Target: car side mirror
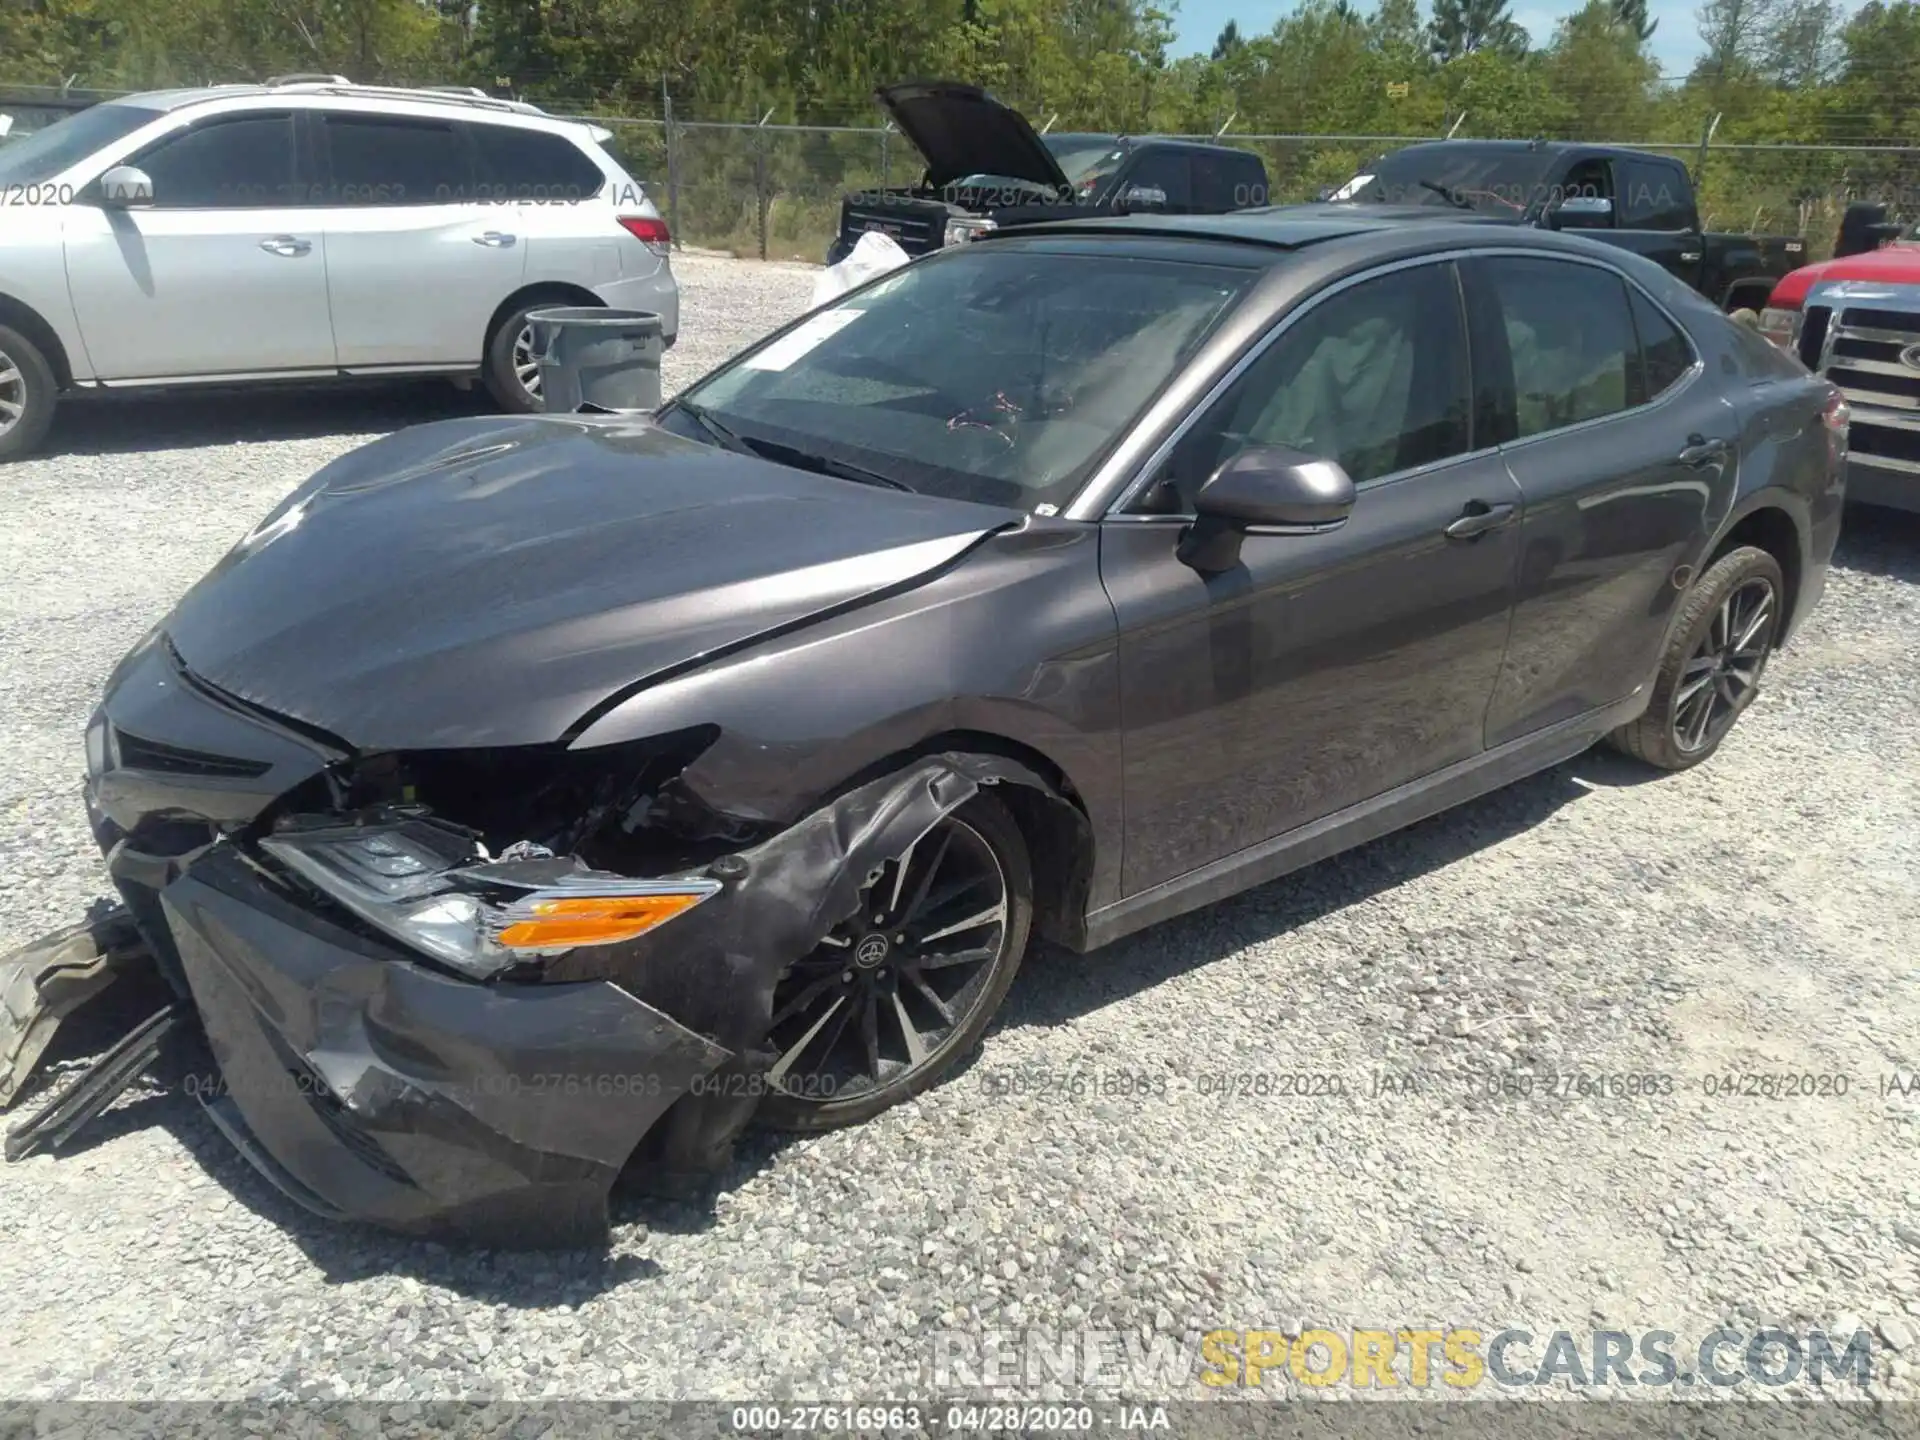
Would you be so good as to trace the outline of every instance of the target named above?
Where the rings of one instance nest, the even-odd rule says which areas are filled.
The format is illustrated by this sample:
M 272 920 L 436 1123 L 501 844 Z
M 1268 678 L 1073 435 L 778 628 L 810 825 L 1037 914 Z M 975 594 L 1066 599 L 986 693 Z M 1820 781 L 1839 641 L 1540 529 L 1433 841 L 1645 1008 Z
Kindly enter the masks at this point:
M 1129 184 L 1121 193 L 1119 200 L 1120 207 L 1129 210 L 1146 210 L 1165 209 L 1168 196 L 1163 188 Z
M 1355 501 L 1354 482 L 1337 462 L 1284 446 L 1254 446 L 1242 450 L 1223 463 L 1200 488 L 1194 499 L 1196 518 L 1183 535 L 1177 553 L 1179 559 L 1201 573 L 1219 573 L 1238 564 L 1242 538 L 1249 534 L 1315 534 L 1338 528 L 1347 521 Z
M 1547 212 L 1548 223 L 1552 228 L 1570 230 L 1593 228 L 1610 228 L 1613 220 L 1613 203 L 1607 197 L 1574 195 L 1565 197 L 1551 205 Z
M 153 184 L 147 173 L 135 167 L 120 165 L 108 169 L 100 178 L 100 191 L 102 203 L 110 208 L 137 208 L 151 206 L 154 201 Z

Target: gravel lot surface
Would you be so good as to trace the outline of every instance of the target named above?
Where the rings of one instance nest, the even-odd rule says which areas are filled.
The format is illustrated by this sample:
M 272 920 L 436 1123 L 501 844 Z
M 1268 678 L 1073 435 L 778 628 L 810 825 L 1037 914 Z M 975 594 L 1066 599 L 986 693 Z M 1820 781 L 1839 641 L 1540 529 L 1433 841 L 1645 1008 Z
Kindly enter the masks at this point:
M 1599 751 L 1343 858 L 1083 959 L 1044 952 L 1030 960 L 981 1056 L 928 1097 L 858 1129 L 796 1142 L 753 1137 L 710 1205 L 624 1201 L 611 1257 L 460 1252 L 311 1220 L 254 1177 L 183 1095 L 156 1083 L 107 1117 L 72 1154 L 0 1167 L 0 1396 L 77 1398 L 875 1396 L 930 1385 L 934 1331 L 1084 1326 L 1173 1336 L 1218 1327 L 1665 1328 L 1696 1339 L 1722 1323 L 1879 1327 L 1878 1393 L 1912 1398 L 1920 1349 L 1920 1100 L 1882 1092 L 1920 1063 L 1920 762 L 1920 525 L 1866 512 L 1854 515 L 1824 602 L 1718 757 L 1699 771 L 1658 779 Z M 77 799 L 82 723 L 110 664 L 279 496 L 329 458 L 393 427 L 478 408 L 443 385 L 365 395 L 172 400 L 66 413 L 45 456 L 0 472 L 0 936 L 14 943 L 79 917 L 105 887 Z M 806 302 L 810 269 L 685 259 L 685 340 L 667 359 L 669 390 Z M 1475 1095 L 1486 1075 L 1672 1075 L 1675 1094 L 1645 1098 Z M 1850 1076 L 1843 1098 L 1707 1098 L 1702 1077 L 1783 1071 Z M 1202 1094 L 1205 1076 L 1338 1075 L 1344 1098 Z M 1146 1097 L 1071 1093 L 1121 1074 L 1155 1077 Z M 1049 1094 L 1000 1094 L 1032 1066 L 1070 1079 Z M 1379 1074 L 1414 1077 L 1411 1093 L 1373 1094 Z

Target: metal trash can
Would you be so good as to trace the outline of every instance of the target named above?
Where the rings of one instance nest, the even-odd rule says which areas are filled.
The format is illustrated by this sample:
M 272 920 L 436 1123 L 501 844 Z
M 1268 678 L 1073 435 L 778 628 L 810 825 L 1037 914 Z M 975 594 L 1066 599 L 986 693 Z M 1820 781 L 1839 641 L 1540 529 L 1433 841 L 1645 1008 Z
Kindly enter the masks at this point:
M 587 306 L 556 306 L 529 312 L 533 355 L 538 362 L 543 410 L 569 414 L 588 407 L 605 411 L 653 411 L 661 402 L 662 319 L 658 313 Z

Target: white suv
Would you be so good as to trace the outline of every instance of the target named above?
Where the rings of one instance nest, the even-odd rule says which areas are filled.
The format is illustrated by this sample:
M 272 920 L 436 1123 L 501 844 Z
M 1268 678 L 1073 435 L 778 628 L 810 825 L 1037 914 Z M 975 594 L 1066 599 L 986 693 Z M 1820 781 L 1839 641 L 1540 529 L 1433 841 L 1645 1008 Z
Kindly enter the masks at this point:
M 678 332 L 678 290 L 670 269 L 668 229 L 640 187 L 602 147 L 610 132 L 471 90 L 406 90 L 354 85 L 337 76 L 296 76 L 255 84 L 150 93 L 98 105 L 0 149 L 0 460 L 29 451 L 44 435 L 58 396 L 132 387 L 395 374 L 478 375 L 504 408 L 537 409 L 539 387 L 524 315 L 543 304 L 601 304 L 660 313 L 668 344 Z

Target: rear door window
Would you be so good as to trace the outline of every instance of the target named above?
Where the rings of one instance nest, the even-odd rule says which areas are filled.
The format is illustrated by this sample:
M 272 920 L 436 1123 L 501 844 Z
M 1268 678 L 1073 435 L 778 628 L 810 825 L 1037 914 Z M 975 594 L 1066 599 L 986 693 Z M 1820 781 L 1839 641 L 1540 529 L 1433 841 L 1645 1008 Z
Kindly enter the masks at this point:
M 596 195 L 604 183 L 604 173 L 577 146 L 560 136 L 530 129 L 477 122 L 469 127 L 475 145 L 480 192 L 483 198 L 518 201 L 576 201 Z
M 334 112 L 323 114 L 322 131 L 329 170 L 328 204 L 356 206 L 411 206 L 458 203 L 472 199 L 476 193 L 472 152 L 459 126 L 447 121 Z
M 1618 226 L 1625 229 L 1671 232 L 1693 229 L 1695 217 L 1690 184 L 1681 168 L 1669 162 L 1628 157 L 1615 161 Z
M 1625 281 L 1616 273 L 1596 266 L 1545 258 L 1488 257 L 1473 261 L 1485 283 L 1478 287 L 1494 308 L 1509 352 L 1519 439 L 1619 413 L 1640 402 L 1644 376 Z
M 1122 180 L 1119 196 L 1124 200 L 1129 190 L 1137 189 L 1156 190 L 1164 194 L 1164 203 L 1150 207 L 1172 211 L 1185 211 L 1192 207 L 1192 184 L 1188 157 L 1185 152 L 1171 149 L 1149 149 L 1141 152 Z
M 1685 334 L 1637 289 L 1629 285 L 1628 289 L 1644 378 L 1643 399 L 1655 399 L 1674 385 L 1692 368 L 1694 357 L 1692 346 Z
M 1266 205 L 1268 200 L 1263 169 L 1255 157 L 1222 148 L 1217 152 L 1196 152 L 1191 156 L 1194 210 L 1204 213 L 1218 213 L 1241 208 Z

